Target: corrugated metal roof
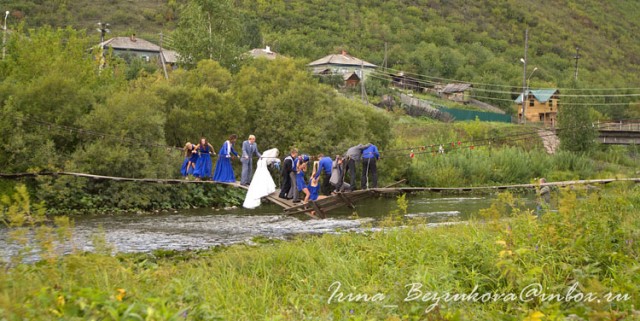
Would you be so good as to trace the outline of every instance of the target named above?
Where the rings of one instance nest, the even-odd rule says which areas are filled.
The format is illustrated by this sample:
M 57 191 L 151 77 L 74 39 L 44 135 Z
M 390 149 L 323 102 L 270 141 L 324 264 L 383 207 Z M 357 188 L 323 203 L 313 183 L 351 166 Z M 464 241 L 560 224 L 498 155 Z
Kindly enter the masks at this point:
M 473 86 L 471 84 L 461 83 L 451 83 L 446 85 L 442 91 L 444 93 L 452 93 L 463 92 L 467 90 Z
M 541 103 L 545 103 L 555 94 L 560 92 L 556 89 L 542 89 L 538 90 L 530 90 L 527 95 L 532 95 Z M 520 104 L 522 103 L 522 95 L 521 93 L 515 101 L 515 103 Z
M 312 62 L 307 65 L 312 67 L 322 65 L 340 65 L 357 66 L 361 66 L 371 68 L 376 68 L 377 66 L 373 64 L 352 56 L 347 54 L 348 53 L 344 52 L 340 54 L 334 54 L 328 55 L 322 58 Z

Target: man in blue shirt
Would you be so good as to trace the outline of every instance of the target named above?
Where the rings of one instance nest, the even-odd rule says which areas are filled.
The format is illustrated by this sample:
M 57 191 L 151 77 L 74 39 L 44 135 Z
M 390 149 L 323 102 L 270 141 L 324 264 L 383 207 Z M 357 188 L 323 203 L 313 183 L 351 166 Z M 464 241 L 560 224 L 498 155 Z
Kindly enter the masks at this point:
M 319 162 L 319 166 L 314 178 L 317 179 L 322 172 L 322 181 L 321 190 L 322 194 L 328 196 L 331 194 L 332 188 L 330 182 L 331 173 L 332 169 L 332 161 L 330 157 L 324 156 L 321 152 L 318 156 Z
M 362 155 L 362 161 L 363 167 L 361 179 L 361 183 L 362 189 L 377 188 L 377 169 L 376 164 L 380 156 L 377 146 L 371 144 L 367 148 L 363 150 Z

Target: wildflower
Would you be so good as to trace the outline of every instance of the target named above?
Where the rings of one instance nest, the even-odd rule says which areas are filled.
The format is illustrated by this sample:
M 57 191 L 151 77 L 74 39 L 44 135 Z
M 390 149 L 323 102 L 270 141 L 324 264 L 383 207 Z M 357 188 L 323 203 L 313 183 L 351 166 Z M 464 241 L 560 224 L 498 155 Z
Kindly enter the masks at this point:
M 57 304 L 60 306 L 64 306 L 65 304 L 65 299 L 63 295 L 59 295 L 57 299 Z
M 354 314 L 354 309 L 350 309 L 349 313 L 350 311 L 350 314 Z
M 524 319 L 526 321 L 541 321 L 541 318 L 545 316 L 542 312 L 538 311 L 534 311 L 536 312 L 532 312 L 529 316 Z
M 117 290 L 118 294 L 116 296 L 116 300 L 121 302 L 125 296 L 126 294 L 126 290 L 121 288 L 118 288 Z
M 495 244 L 501 245 L 506 247 L 506 242 L 503 240 L 499 240 L 495 242 L 497 243 Z

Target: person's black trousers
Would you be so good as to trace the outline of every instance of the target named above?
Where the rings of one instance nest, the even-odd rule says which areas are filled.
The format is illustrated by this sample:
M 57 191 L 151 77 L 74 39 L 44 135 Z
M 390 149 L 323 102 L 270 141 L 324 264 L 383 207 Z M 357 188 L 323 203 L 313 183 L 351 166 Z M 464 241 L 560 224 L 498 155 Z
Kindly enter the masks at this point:
M 281 190 L 279 196 L 281 198 L 285 198 L 288 196 L 287 194 L 291 188 L 291 179 L 289 174 L 288 173 L 282 175 L 282 182 Z
M 355 184 L 356 180 L 356 164 L 355 160 L 351 159 L 349 159 L 347 163 L 346 170 L 348 173 L 350 177 L 350 186 L 351 190 L 356 190 L 357 188 Z
M 322 175 L 322 180 L 321 191 L 323 195 L 327 196 L 331 195 L 331 193 L 333 189 L 330 182 L 330 178 L 331 174 L 327 174 L 327 172 L 323 170 Z

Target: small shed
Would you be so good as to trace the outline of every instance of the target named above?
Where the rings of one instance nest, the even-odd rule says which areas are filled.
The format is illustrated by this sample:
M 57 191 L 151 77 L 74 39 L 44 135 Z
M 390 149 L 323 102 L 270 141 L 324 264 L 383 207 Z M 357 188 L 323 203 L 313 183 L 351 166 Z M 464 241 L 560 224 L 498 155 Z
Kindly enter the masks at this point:
M 440 92 L 441 97 L 450 100 L 461 103 L 468 103 L 470 100 L 470 90 L 472 89 L 472 85 L 467 83 L 450 83 L 445 86 Z
M 345 83 L 346 87 L 353 87 L 357 86 L 360 82 L 360 77 L 356 74 L 358 73 L 354 72 L 350 74 L 346 74 L 343 76 Z
M 399 72 L 396 74 L 389 73 L 392 80 L 392 85 L 396 88 L 419 91 L 422 87 L 419 79 L 405 75 L 405 72 Z

